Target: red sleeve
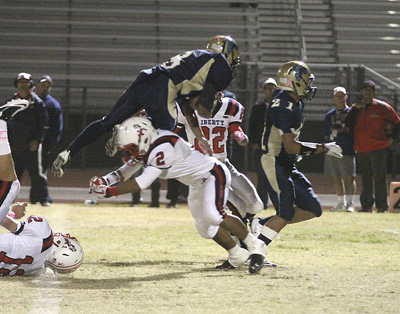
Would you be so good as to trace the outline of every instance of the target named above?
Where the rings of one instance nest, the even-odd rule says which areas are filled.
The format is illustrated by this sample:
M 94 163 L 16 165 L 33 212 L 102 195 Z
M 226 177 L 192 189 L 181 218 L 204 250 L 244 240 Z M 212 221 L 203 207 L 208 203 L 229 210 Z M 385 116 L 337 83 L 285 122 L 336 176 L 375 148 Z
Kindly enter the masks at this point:
M 240 123 L 233 123 L 229 125 L 229 130 L 232 134 L 233 133 L 236 131 L 238 131 L 243 132 L 243 131 L 240 125 L 238 124 Z

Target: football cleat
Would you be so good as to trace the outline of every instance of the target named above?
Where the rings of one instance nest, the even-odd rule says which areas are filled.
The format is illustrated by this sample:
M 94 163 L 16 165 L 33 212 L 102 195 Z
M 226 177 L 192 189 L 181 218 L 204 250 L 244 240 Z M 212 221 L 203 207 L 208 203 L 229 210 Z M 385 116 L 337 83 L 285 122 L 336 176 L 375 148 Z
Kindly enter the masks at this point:
M 0 119 L 7 121 L 11 120 L 12 117 L 19 112 L 26 109 L 29 105 L 29 101 L 24 99 L 14 99 L 9 101 L 5 104 L 1 106 L 0 107 Z
M 262 269 L 264 265 L 264 256 L 263 256 L 259 254 L 252 254 L 250 257 L 250 261 L 249 270 L 250 274 L 255 274 L 259 272 Z
M 227 260 L 225 261 L 220 265 L 216 266 L 216 269 L 225 270 L 231 270 L 237 268 L 230 264 L 231 263 Z
M 53 163 L 52 167 L 52 171 L 55 177 L 62 177 L 64 173 L 65 168 L 70 160 L 71 158 L 70 154 L 71 154 L 69 150 L 65 150 L 60 153 L 59 154 Z
M 277 264 L 270 262 L 265 259 L 264 258 L 264 263 L 263 261 L 264 267 L 277 267 Z M 249 266 L 251 261 L 252 260 L 248 259 L 245 264 L 247 266 Z

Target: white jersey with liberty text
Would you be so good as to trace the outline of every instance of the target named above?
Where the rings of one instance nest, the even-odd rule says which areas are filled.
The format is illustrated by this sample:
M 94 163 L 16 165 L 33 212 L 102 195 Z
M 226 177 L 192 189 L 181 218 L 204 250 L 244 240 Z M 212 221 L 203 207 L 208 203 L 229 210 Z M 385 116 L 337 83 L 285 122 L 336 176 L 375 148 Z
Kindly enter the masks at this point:
M 239 126 L 243 119 L 244 109 L 243 105 L 234 99 L 225 97 L 223 98 L 221 103 L 217 104 L 214 110 L 211 118 L 204 118 L 198 115 L 197 116 L 198 121 L 205 137 L 208 141 L 214 153 L 214 157 L 223 162 L 225 162 L 227 155 L 227 148 L 228 132 L 229 128 L 236 124 Z M 178 126 L 185 127 L 188 139 L 189 142 L 195 145 L 196 149 L 199 149 L 197 142 L 185 117 L 180 109 L 178 107 Z

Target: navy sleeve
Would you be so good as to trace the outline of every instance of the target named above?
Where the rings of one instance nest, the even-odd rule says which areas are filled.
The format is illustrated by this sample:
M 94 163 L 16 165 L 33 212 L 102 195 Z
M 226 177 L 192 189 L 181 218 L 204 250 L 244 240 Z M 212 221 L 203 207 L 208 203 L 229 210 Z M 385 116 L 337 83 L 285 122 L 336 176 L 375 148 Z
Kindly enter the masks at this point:
M 220 54 L 215 57 L 215 62 L 210 68 L 202 91 L 199 98 L 198 102 L 204 106 L 212 107 L 215 98 L 215 94 L 219 91 L 222 91 L 228 87 L 232 79 L 232 71 L 224 55 Z

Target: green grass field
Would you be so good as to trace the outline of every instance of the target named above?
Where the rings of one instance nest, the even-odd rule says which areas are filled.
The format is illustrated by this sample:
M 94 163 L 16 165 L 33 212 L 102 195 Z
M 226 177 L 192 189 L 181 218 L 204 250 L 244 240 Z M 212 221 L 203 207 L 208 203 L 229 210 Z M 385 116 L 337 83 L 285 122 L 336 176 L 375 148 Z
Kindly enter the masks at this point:
M 219 271 L 214 268 L 227 257 L 227 253 L 211 240 L 202 239 L 196 232 L 193 221 L 187 208 L 182 206 L 176 209 L 100 205 L 96 206 L 85 206 L 81 204 L 54 204 L 49 208 L 33 205 L 28 206 L 28 214 L 42 215 L 47 218 L 54 231 L 66 231 L 77 237 L 85 251 L 84 264 L 73 274 L 56 276 L 49 272 L 38 278 L 1 277 L 2 296 L 0 303 L 0 313 L 358 313 L 400 313 L 400 214 L 337 213 L 325 212 L 320 218 L 286 227 L 281 234 L 281 238 L 270 245 L 267 259 L 278 264 L 277 268 L 263 268 L 259 275 L 249 275 L 247 266 L 231 271 Z M 267 210 L 262 216 L 272 215 L 272 210 Z

